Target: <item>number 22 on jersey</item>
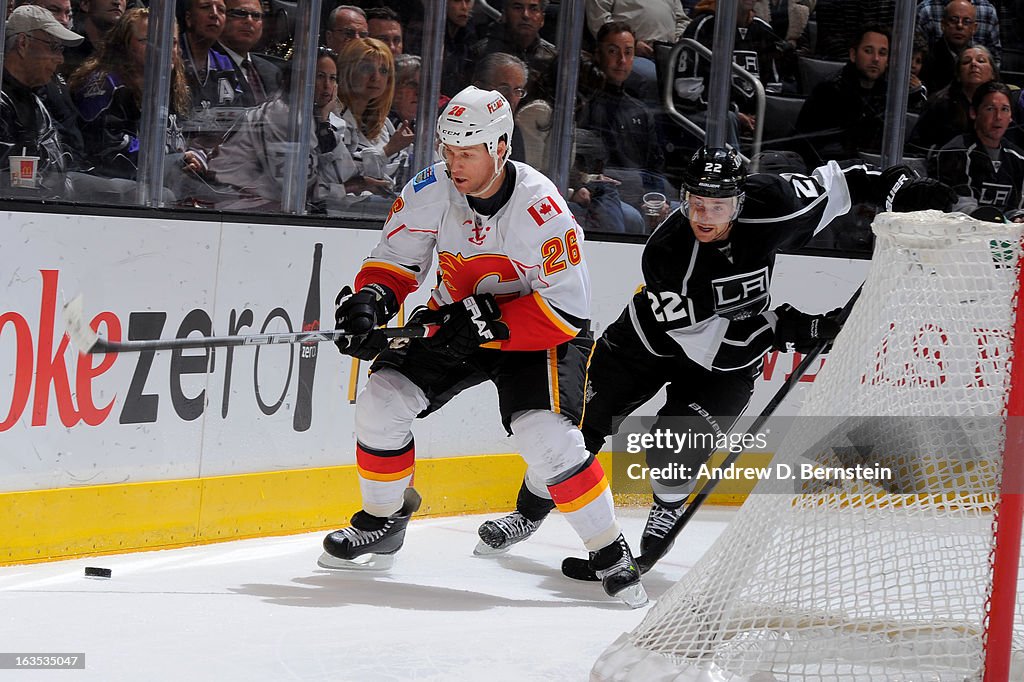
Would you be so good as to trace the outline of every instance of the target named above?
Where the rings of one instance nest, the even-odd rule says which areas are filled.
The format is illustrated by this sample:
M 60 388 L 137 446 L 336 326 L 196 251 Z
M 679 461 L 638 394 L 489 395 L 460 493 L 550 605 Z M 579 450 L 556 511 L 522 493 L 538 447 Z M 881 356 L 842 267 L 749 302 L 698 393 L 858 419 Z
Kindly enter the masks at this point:
M 653 292 L 647 288 L 646 293 L 651 305 L 651 309 L 656 320 L 668 323 L 686 319 L 688 315 L 685 299 L 679 294 L 671 291 Z

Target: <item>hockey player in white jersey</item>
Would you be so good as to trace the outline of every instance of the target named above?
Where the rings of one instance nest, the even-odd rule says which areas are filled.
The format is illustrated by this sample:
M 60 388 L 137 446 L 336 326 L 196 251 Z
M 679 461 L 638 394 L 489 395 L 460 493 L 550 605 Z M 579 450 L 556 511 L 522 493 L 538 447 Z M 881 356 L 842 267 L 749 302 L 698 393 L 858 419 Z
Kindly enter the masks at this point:
M 320 565 L 331 568 L 387 565 L 402 545 L 409 518 L 420 502 L 410 485 L 415 460 L 412 422 L 438 409 L 464 389 L 489 380 L 497 387 L 501 419 L 532 472 L 581 538 L 607 593 L 636 608 L 647 601 L 635 562 L 615 517 L 611 493 L 601 465 L 587 450 L 578 426 L 583 414 L 586 367 L 594 344 L 589 330 L 590 281 L 582 249 L 583 234 L 555 186 L 534 168 L 508 160 L 514 120 L 508 103 L 500 93 L 468 87 L 449 102 L 437 124 L 441 162 L 423 170 L 406 185 L 390 210 L 380 240 L 355 277 L 355 293 L 343 289 L 336 313 L 337 326 L 359 336 L 338 342 L 343 353 L 374 361 L 369 378 L 356 403 L 357 466 L 364 509 L 352 517 L 352 526 L 327 535 Z M 390 344 L 375 328 L 391 319 L 406 296 L 429 278 L 435 250 L 439 265 L 427 310 L 414 314 L 409 322 L 440 325 L 432 337 Z
M 880 174 L 857 165 L 843 170 L 834 161 L 807 174 L 747 174 L 740 157 L 729 149 L 703 148 L 693 156 L 683 177 L 683 204 L 660 225 L 647 242 L 642 257 L 643 286 L 598 341 L 590 369 L 588 399 L 582 428 L 589 451 L 596 454 L 625 418 L 667 386 L 667 398 L 657 415 L 702 437 L 691 440 L 699 445 L 679 451 L 647 449 L 647 463 L 652 470 L 680 464 L 695 473 L 715 450 L 701 445 L 715 442 L 728 431 L 749 402 L 764 355 L 771 349 L 805 352 L 834 338 L 840 329 L 833 312 L 821 315 L 804 314 L 787 304 L 771 309 L 769 291 L 775 256 L 779 250 L 798 248 L 857 202 L 871 202 L 890 210 L 949 209 L 955 197 L 951 189 L 931 179 L 916 179 L 906 167 L 893 167 Z M 654 495 L 637 562 L 645 571 L 670 548 L 673 529 L 696 482 L 693 477 L 652 482 Z M 498 552 L 530 536 L 554 506 L 529 470 L 519 493 L 516 512 L 481 525 L 480 538 Z

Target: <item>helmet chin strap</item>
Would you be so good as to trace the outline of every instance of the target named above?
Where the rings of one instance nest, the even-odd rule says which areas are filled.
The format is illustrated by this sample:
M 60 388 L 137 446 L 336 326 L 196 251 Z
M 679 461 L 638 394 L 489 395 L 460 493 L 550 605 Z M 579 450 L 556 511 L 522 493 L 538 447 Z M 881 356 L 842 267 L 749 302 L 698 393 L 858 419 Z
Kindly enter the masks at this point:
M 492 157 L 494 160 L 494 173 L 491 179 L 486 186 L 476 192 L 467 192 L 467 196 L 471 196 L 475 198 L 481 198 L 491 189 L 501 176 L 508 154 L 507 152 L 501 159 L 496 155 Z

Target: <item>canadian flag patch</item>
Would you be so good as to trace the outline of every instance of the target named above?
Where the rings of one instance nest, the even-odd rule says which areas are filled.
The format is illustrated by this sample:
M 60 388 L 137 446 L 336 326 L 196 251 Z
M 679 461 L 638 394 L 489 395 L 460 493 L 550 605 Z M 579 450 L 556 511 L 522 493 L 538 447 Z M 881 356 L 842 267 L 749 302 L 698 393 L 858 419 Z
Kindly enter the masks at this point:
M 535 221 L 539 227 L 556 216 L 563 213 L 551 196 L 547 196 L 542 199 L 537 201 L 528 208 L 528 212 Z

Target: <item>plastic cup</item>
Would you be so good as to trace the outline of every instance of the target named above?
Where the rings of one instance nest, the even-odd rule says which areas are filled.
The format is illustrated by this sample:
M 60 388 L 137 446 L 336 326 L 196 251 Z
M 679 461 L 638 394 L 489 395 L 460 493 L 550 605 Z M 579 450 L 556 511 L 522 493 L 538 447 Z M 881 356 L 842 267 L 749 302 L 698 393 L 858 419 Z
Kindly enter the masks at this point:
M 10 168 L 11 186 L 23 188 L 36 188 L 38 185 L 38 162 L 40 157 L 34 156 L 13 156 L 9 156 Z
M 650 192 L 643 195 L 642 200 L 642 204 L 645 215 L 654 218 L 660 217 L 664 209 L 666 202 L 666 196 L 658 192 Z

